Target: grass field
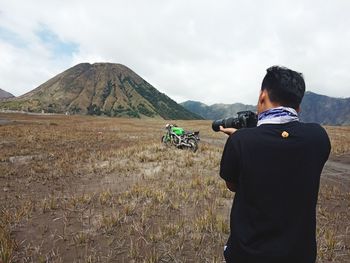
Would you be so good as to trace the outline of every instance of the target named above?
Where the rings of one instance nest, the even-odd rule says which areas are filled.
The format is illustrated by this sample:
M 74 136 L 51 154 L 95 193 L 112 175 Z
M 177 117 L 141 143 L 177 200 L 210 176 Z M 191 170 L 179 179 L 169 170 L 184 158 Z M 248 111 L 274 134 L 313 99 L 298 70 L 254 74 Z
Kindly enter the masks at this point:
M 207 262 L 223 262 L 222 250 L 229 233 L 229 216 L 233 195 L 218 176 L 219 163 L 226 137 L 222 134 L 212 132 L 210 121 L 177 121 L 178 125 L 190 130 L 200 130 L 201 140 L 197 153 L 161 146 L 160 141 L 166 121 L 76 116 L 8 114 L 0 112 L 0 262 Z M 326 127 L 332 142 L 332 162 L 325 168 L 322 178 L 317 212 L 318 216 L 317 238 L 318 242 L 318 262 L 350 262 L 350 256 L 350 172 L 347 168 L 350 163 L 350 127 Z

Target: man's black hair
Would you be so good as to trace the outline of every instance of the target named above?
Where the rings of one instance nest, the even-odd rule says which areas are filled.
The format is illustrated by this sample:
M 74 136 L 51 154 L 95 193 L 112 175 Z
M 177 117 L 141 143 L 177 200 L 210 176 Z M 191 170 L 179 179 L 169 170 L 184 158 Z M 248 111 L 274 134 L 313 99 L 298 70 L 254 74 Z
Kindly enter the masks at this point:
M 298 108 L 301 102 L 304 95 L 305 89 L 305 83 L 302 74 L 284 67 L 278 66 L 273 66 L 268 68 L 265 76 L 262 83 L 261 90 L 267 90 L 271 102 L 278 103 L 286 107 L 290 107 L 296 109 Z

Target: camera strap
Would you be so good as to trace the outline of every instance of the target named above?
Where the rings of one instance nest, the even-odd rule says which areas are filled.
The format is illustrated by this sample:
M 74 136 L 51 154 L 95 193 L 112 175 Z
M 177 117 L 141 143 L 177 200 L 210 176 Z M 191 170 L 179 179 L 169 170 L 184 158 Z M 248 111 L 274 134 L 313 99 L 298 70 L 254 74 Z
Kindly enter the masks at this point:
M 263 124 L 282 124 L 295 121 L 299 121 L 299 118 L 297 113 L 294 108 L 284 107 L 280 106 L 282 107 L 273 108 L 263 112 L 258 115 L 258 121 L 257 126 L 259 126 Z

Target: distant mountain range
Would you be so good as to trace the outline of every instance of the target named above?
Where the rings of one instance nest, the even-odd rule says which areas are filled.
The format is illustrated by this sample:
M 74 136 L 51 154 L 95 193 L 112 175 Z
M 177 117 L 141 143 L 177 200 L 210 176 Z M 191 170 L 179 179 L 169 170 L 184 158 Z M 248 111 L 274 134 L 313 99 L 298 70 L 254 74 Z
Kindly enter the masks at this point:
M 0 90 L 0 100 L 3 99 L 13 98 L 15 96 L 10 93 L 1 89 Z
M 214 104 L 210 106 L 207 105 L 203 103 L 196 101 L 185 101 L 187 102 L 179 103 L 187 109 L 203 117 L 203 118 L 213 120 L 232 116 L 236 116 L 237 112 L 247 110 L 256 111 L 256 106 L 250 105 L 246 105 L 241 103 L 227 104 Z
M 314 122 L 326 125 L 350 125 L 350 98 L 334 98 L 310 92 L 306 92 L 301 105 L 301 110 L 300 117 L 303 122 Z M 232 116 L 236 116 L 239 111 L 249 110 L 256 111 L 256 106 L 238 103 L 230 104 L 214 104 L 210 106 L 197 101 L 187 101 L 180 104 L 187 109 L 203 117 L 203 118 L 213 120 Z
M 19 97 L 0 102 L 0 109 L 21 110 L 32 112 L 62 113 L 100 115 L 134 117 L 144 117 L 170 119 L 203 119 L 199 116 L 186 109 L 164 94 L 160 92 L 130 69 L 123 65 L 110 63 L 97 63 L 93 64 L 83 63 L 75 66 L 57 75 L 30 92 Z
M 350 98 L 335 98 L 317 94 L 310 92 L 306 92 L 301 105 L 301 111 L 300 115 L 301 119 L 305 122 L 314 122 L 327 125 L 350 125 Z

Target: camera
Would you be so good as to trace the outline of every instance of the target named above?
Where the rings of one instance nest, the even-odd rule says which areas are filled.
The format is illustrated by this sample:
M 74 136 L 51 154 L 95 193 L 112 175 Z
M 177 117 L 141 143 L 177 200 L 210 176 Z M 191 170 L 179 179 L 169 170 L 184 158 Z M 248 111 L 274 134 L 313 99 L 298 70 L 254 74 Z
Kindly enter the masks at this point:
M 217 120 L 213 121 L 212 125 L 212 129 L 216 132 L 220 131 L 220 126 L 222 126 L 225 128 L 233 128 L 238 129 L 245 128 L 256 127 L 257 123 L 257 114 L 251 111 L 242 111 L 237 113 L 238 117 L 235 118 L 233 117 L 222 119 Z

